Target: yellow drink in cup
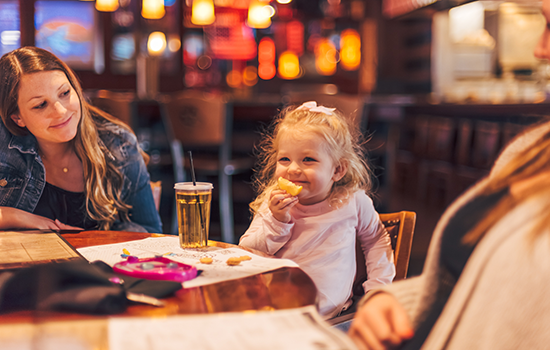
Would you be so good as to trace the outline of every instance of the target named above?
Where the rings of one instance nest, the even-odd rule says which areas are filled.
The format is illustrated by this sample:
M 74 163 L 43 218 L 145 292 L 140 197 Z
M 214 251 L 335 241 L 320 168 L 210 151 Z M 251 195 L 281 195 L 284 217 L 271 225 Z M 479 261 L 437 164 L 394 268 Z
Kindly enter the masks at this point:
M 186 182 L 182 183 L 176 183 L 174 187 L 176 194 L 178 225 L 178 232 L 180 240 L 180 244 L 182 248 L 195 248 L 207 246 L 209 230 L 212 192 L 213 185 L 211 183 L 197 182 L 194 186 L 192 182 Z

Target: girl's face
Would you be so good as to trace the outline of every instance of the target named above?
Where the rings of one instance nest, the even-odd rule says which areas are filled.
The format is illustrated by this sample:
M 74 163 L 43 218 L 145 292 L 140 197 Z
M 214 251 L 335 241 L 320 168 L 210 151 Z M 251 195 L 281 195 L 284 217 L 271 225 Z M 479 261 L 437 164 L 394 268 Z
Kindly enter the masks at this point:
M 304 186 L 301 192 L 298 196 L 300 203 L 304 205 L 310 205 L 321 202 L 329 196 L 333 183 L 339 180 L 344 176 L 347 169 L 343 166 L 337 166 L 332 160 L 325 146 L 325 142 L 322 137 L 312 132 L 306 132 L 301 134 L 295 133 L 288 133 L 280 136 L 278 141 L 277 164 L 275 172 L 276 178 L 281 177 L 285 178 L 300 186 Z
M 546 25 L 543 33 L 535 49 L 534 54 L 536 58 L 543 59 L 550 59 L 550 0 L 542 0 L 542 13 L 546 20 Z
M 53 70 L 55 71 L 46 71 L 23 75 L 20 82 L 18 101 L 19 113 L 11 116 L 15 123 L 21 127 L 26 127 L 37 139 L 42 146 L 48 144 L 68 142 L 75 137 L 81 116 L 80 100 L 63 71 Z

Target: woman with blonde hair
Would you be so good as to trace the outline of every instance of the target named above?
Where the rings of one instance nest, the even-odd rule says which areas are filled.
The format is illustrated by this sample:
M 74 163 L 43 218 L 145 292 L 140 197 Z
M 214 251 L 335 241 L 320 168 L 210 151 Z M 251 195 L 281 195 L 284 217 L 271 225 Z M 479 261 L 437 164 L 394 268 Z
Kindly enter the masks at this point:
M 535 127 L 516 138 L 502 153 L 490 174 L 458 198 L 446 211 L 435 228 L 422 274 L 374 291 L 364 296 L 348 333 L 360 349 L 547 349 L 550 339 L 550 299 L 547 292 L 550 287 L 550 122 Z M 550 58 L 550 26 L 546 27 L 535 53 L 538 58 Z M 543 13 L 550 23 L 550 0 L 543 0 Z
M 369 169 L 364 159 L 358 133 L 338 110 L 321 106 L 312 101 L 297 107 L 290 107 L 282 111 L 275 124 L 273 133 L 265 138 L 261 148 L 260 163 L 256 176 L 257 198 L 250 204 L 254 214 L 253 222 L 240 240 L 240 245 L 256 249 L 279 257 L 293 260 L 314 280 L 319 293 L 319 309 L 321 314 L 328 318 L 336 315 L 350 305 L 356 266 L 355 254 L 356 238 L 361 244 L 365 257 L 368 279 L 363 285 L 365 291 L 378 286 L 390 283 L 395 275 L 391 243 L 369 196 L 371 182 Z M 300 188 L 300 192 L 292 190 Z
M 0 229 L 90 229 L 162 232 L 160 219 L 154 204 L 143 152 L 138 146 L 136 137 L 128 127 L 110 115 L 87 103 L 83 95 L 81 87 L 74 73 L 66 64 L 48 51 L 34 47 L 23 47 L 3 55 L 0 61 L 0 115 L 2 119 L 0 126 Z

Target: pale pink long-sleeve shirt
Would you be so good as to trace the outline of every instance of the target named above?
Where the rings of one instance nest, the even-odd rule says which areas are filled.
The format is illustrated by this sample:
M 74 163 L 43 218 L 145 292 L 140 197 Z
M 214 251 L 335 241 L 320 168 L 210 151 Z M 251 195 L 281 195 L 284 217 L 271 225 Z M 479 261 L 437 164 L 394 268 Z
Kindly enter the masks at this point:
M 291 210 L 291 223 L 283 223 L 274 218 L 266 203 L 257 212 L 249 228 L 241 238 L 239 245 L 259 250 L 277 257 L 293 260 L 312 278 L 319 292 L 319 312 L 328 318 L 338 314 L 351 296 L 356 269 L 355 252 L 356 237 L 360 240 L 365 256 L 368 279 L 363 285 L 365 292 L 375 287 L 391 283 L 395 274 L 390 238 L 382 224 L 370 198 L 362 191 L 357 191 L 344 206 L 337 209 L 331 208 L 326 200 L 317 204 L 305 206 L 298 203 Z

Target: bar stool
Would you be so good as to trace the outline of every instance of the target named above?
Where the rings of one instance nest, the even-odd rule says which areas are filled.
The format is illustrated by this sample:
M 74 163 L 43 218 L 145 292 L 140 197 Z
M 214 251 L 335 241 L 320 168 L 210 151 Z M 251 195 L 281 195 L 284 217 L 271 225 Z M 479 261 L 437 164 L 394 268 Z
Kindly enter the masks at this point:
M 455 144 L 456 130 L 455 124 L 452 118 L 436 116 L 430 116 L 428 126 L 428 131 L 427 147 L 425 157 L 419 164 L 419 195 L 420 199 L 431 205 L 440 206 L 445 206 L 449 204 L 453 198 L 452 196 L 454 183 L 454 170 L 453 157 Z
M 472 165 L 479 168 L 488 169 L 492 166 L 497 156 L 500 149 L 500 123 L 480 120 L 475 122 L 472 156 Z

